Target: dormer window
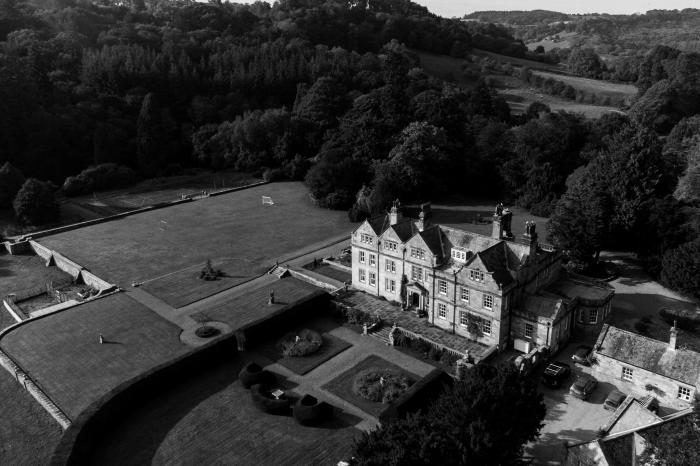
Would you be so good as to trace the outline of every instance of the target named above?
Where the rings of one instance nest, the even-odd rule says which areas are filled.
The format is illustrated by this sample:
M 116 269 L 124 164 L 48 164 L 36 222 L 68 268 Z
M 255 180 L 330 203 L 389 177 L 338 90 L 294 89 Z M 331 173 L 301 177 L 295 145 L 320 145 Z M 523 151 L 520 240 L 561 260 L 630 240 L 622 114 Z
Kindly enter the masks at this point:
M 362 243 L 371 244 L 369 245 L 373 244 L 373 236 L 366 234 L 361 234 L 360 238 L 360 242 Z
M 484 280 L 484 273 L 481 271 L 473 269 L 469 271 L 469 276 L 471 280 L 479 282 L 483 282 Z
M 398 247 L 398 246 L 397 242 L 385 240 L 387 241 L 384 241 L 384 247 L 386 250 L 393 251 L 397 251 Z
M 467 255 L 466 251 L 458 249 L 452 248 L 451 253 L 451 255 L 453 259 L 458 261 L 465 262 L 467 257 Z

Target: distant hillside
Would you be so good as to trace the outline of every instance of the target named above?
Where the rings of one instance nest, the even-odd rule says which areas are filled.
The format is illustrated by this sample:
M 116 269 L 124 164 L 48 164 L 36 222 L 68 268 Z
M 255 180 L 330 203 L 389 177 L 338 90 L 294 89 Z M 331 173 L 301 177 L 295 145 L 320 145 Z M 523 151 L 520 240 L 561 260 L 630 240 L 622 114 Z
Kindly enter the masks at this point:
M 468 19 L 477 19 L 481 21 L 499 23 L 510 28 L 514 36 L 528 44 L 544 45 L 546 49 L 553 47 L 563 48 L 577 46 L 594 48 L 600 55 L 621 56 L 631 56 L 640 55 L 657 45 L 665 45 L 683 51 L 700 51 L 700 9 L 685 9 L 683 10 L 651 10 L 642 15 L 619 15 L 597 14 L 573 15 L 543 10 L 496 12 L 492 11 L 476 12 L 464 17 Z M 555 36 L 564 34 L 569 40 L 559 42 Z M 548 41 L 553 41 L 548 48 Z

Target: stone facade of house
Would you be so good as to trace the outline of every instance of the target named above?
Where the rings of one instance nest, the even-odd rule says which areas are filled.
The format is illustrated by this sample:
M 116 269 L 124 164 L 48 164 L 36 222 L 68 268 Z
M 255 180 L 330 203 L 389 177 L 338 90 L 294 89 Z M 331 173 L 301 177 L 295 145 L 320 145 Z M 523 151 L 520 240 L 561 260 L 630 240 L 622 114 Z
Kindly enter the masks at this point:
M 365 220 L 352 234 L 352 284 L 354 288 L 400 303 L 404 307 L 424 315 L 436 326 L 448 331 L 500 349 L 515 344 L 516 349 L 526 352 L 539 347 L 555 348 L 569 339 L 574 323 L 573 315 L 579 302 L 576 296 L 569 296 L 559 290 L 576 289 L 562 270 L 562 254 L 550 247 L 539 244 L 535 223 L 527 222 L 525 233 L 516 241 L 511 232 L 512 213 L 501 206 L 497 207 L 493 217 L 493 234 L 487 236 L 431 223 L 429 205 L 424 206 L 417 221 L 403 217 L 396 203 L 388 215 Z M 608 305 L 614 293 L 610 287 L 589 283 L 593 287 L 601 288 L 604 299 L 602 306 Z
M 688 408 L 700 391 L 700 353 L 675 347 L 677 331 L 674 326 L 670 331 L 670 337 L 668 342 L 656 340 L 605 324 L 601 331 L 593 352 L 593 368 L 598 378 L 611 380 L 625 393 L 642 398 L 647 395 L 653 395 L 664 405 L 679 409 Z

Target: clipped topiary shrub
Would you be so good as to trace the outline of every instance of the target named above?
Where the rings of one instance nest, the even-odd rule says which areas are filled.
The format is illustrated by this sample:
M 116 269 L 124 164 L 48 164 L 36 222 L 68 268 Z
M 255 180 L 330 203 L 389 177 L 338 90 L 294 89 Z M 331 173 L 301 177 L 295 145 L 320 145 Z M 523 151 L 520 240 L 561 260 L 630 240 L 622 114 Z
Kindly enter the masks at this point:
M 355 378 L 353 384 L 353 391 L 358 395 L 370 401 L 382 403 L 390 403 L 404 393 L 413 385 L 414 381 L 405 375 L 391 370 L 375 368 L 371 368 L 359 373 Z
M 301 357 L 309 355 L 316 352 L 323 345 L 323 338 L 318 332 L 308 329 L 304 329 L 297 333 L 288 333 L 282 338 L 279 344 L 279 348 L 285 357 Z

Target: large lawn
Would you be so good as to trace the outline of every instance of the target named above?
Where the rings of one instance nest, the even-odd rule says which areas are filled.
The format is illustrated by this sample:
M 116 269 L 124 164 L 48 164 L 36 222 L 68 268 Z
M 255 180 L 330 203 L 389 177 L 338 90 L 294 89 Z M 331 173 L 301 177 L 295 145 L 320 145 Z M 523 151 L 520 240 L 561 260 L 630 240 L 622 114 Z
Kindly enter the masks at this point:
M 62 435 L 62 430 L 59 425 L 8 372 L 0 367 L 0 392 L 2 396 L 0 403 L 0 465 L 33 465 L 48 464 L 51 456 Z
M 244 363 L 243 358 L 232 358 L 231 361 L 196 376 L 183 379 L 182 383 L 160 394 L 158 398 L 114 421 L 113 429 L 96 442 L 91 464 L 110 465 L 137 464 L 169 465 L 174 464 L 267 465 L 335 465 L 340 459 L 348 459 L 353 441 L 360 433 L 352 424 L 352 417 L 343 415 L 335 421 L 318 427 L 301 427 L 291 417 L 264 414 L 253 405 L 248 390 L 244 389 L 237 380 L 237 375 Z
M 353 227 L 344 212 L 315 208 L 309 197 L 307 189 L 300 183 L 288 182 L 270 184 L 140 214 L 43 238 L 39 242 L 88 268 L 102 278 L 122 286 L 129 286 L 133 282 L 146 282 L 145 286 L 160 298 L 180 306 L 221 290 L 219 285 L 233 286 L 241 281 L 262 274 L 278 260 L 283 261 L 335 237 L 350 233 Z M 229 277 L 213 285 L 196 278 L 208 258 Z M 262 206 L 261 195 L 271 196 L 275 204 L 271 206 Z
M 4 336 L 0 343 L 3 350 L 10 355 L 72 420 L 91 403 L 118 385 L 189 350 L 179 339 L 180 328 L 162 319 L 156 314 L 124 294 L 120 293 L 71 308 L 26 324 Z M 106 344 L 99 344 L 99 334 L 104 336 Z

